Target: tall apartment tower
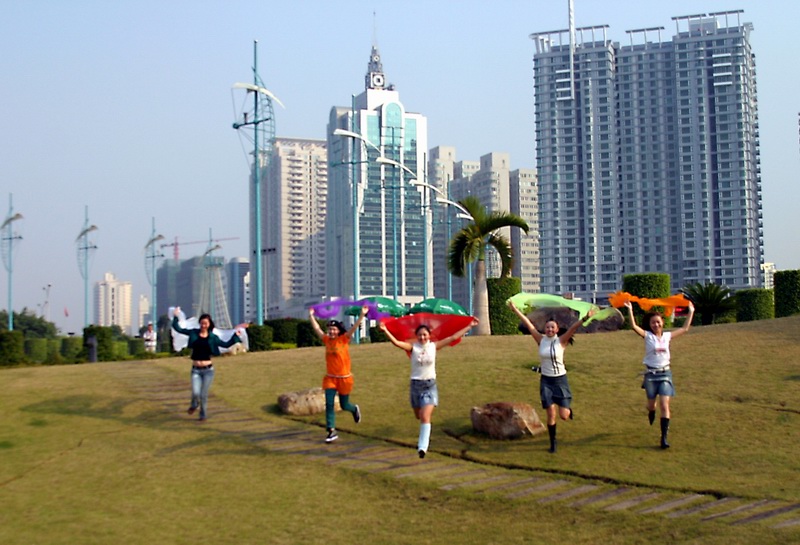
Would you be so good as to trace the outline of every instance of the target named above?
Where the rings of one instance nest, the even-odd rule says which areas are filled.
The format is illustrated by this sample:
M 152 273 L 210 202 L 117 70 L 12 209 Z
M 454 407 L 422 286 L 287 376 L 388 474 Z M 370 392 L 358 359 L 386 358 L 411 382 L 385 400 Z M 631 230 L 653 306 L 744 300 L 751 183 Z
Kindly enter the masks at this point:
M 408 306 L 432 294 L 431 226 L 431 204 L 428 191 L 410 182 L 426 180 L 427 119 L 422 114 L 407 112 L 393 85 L 387 85 L 378 48 L 373 45 L 365 79 L 365 91 L 353 97 L 351 107 L 332 107 L 328 124 L 329 178 L 326 226 L 327 295 L 335 297 L 389 296 Z M 348 131 L 359 138 L 334 133 L 338 130 Z M 395 163 L 378 162 L 379 157 Z
M 598 300 L 619 289 L 624 273 L 669 272 L 673 291 L 694 282 L 723 284 L 734 289 L 760 286 L 763 249 L 755 62 L 748 38 L 753 25 L 740 22 L 741 10 L 674 18 L 675 34 L 670 42 L 662 40 L 663 28 L 629 30 L 625 46 L 608 39 L 608 26 L 577 28 L 572 49 L 568 30 L 531 34 L 537 46 L 534 61 L 535 121 L 539 195 L 541 290 L 550 293 L 571 292 L 584 299 Z
M 251 322 L 256 318 L 250 306 L 249 287 L 249 280 L 250 264 L 247 258 L 238 257 L 230 259 L 225 266 L 226 278 L 227 299 L 232 323 L 237 324 L 245 322 Z
M 95 323 L 100 326 L 110 326 L 115 325 L 119 326 L 123 333 L 130 335 L 132 331 L 132 282 L 118 280 L 112 272 L 106 272 L 102 281 L 96 282 L 94 291 L 95 299 Z
M 512 276 L 520 278 L 522 291 L 530 293 L 538 293 L 540 289 L 538 221 L 538 190 L 537 175 L 535 169 L 519 169 L 509 172 L 509 193 L 510 205 L 508 211 L 521 217 L 528 224 L 529 230 L 527 235 L 521 229 L 511 229 L 510 240 L 514 253 L 515 259 L 512 271 Z
M 292 307 L 303 307 L 306 299 L 319 299 L 325 295 L 326 273 L 325 221 L 328 189 L 328 164 L 326 142 L 322 140 L 291 138 L 275 138 L 265 177 L 265 191 L 268 195 L 264 217 L 265 234 L 264 238 L 266 279 L 265 298 L 266 315 L 269 319 L 298 314 Z

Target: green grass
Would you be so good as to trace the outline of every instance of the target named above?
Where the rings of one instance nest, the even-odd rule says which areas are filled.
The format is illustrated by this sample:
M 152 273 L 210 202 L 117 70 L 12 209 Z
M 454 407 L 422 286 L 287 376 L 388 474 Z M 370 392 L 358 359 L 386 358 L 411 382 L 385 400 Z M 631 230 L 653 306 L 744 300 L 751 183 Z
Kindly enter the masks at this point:
M 301 457 L 268 452 L 234 437 L 223 437 L 179 416 L 155 410 L 154 405 L 135 396 L 111 376 L 109 364 L 8 369 L 0 372 L 4 387 L 0 402 L 0 537 L 2 543 L 299 543 L 646 543 L 656 541 L 695 543 L 786 543 L 799 538 L 798 529 L 772 530 L 760 523 L 734 527 L 724 523 L 569 508 L 562 503 L 546 504 L 439 490 L 435 481 L 398 479 L 341 468 Z M 684 491 L 701 491 L 734 496 L 800 501 L 797 483 L 800 410 L 800 317 L 697 328 L 673 342 L 673 368 L 678 395 L 673 401 L 672 449 L 658 450 L 658 429 L 648 426 L 638 373 L 644 344 L 632 331 L 580 336 L 566 354 L 577 419 L 559 425 L 559 453 L 548 455 L 544 436 L 500 443 L 472 433 L 468 414 L 472 406 L 494 401 L 524 401 L 538 408 L 538 377 L 528 370 L 536 355 L 531 337 L 470 338 L 439 353 L 440 406 L 434 414 L 433 450 L 497 465 L 590 477 L 657 488 L 667 496 Z M 306 348 L 217 359 L 214 395 L 265 420 L 312 427 L 324 436 L 323 416 L 289 419 L 275 413 L 278 394 L 319 385 L 325 368 L 322 348 Z M 351 399 L 361 405 L 365 420 L 356 428 L 348 414 L 338 416 L 338 429 L 400 444 L 416 445 L 417 426 L 407 402 L 409 361 L 403 352 L 386 344 L 351 346 L 356 385 Z M 161 367 L 188 383 L 188 361 L 170 358 L 142 364 Z

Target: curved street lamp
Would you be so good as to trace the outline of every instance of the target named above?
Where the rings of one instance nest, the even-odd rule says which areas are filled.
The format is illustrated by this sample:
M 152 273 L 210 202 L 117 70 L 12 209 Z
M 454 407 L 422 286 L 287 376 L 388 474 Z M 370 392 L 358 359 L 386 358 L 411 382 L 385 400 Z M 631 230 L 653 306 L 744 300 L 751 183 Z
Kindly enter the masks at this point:
M 19 213 L 13 214 L 12 196 L 9 194 L 9 211 L 5 220 L 0 227 L 0 231 L 3 231 L 2 240 L 2 255 L 5 268 L 8 272 L 8 330 L 13 331 L 12 281 L 13 269 L 13 255 L 14 243 L 22 239 L 21 236 L 13 232 L 13 222 L 23 219 L 23 215 Z

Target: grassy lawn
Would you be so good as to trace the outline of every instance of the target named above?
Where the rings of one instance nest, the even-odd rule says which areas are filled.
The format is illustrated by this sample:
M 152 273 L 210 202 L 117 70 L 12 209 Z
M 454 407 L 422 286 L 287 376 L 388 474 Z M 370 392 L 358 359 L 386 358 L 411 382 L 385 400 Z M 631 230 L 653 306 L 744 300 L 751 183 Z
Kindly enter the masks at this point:
M 559 502 L 549 504 L 438 490 L 436 483 L 349 470 L 298 456 L 269 452 L 233 436 L 220 436 L 180 415 L 168 414 L 132 394 L 109 371 L 111 364 L 6 369 L 0 372 L 4 386 L 0 412 L 0 543 L 302 543 L 645 543 L 660 540 L 689 543 L 785 543 L 800 540 L 800 529 L 773 530 L 759 523 L 733 527 L 725 523 L 570 508 Z M 440 406 L 434 414 L 432 450 L 512 468 L 538 470 L 658 488 L 664 493 L 692 491 L 799 502 L 800 316 L 786 319 L 696 328 L 672 344 L 675 389 L 670 450 L 658 450 L 658 428 L 648 426 L 639 373 L 644 341 L 631 332 L 579 336 L 565 354 L 574 398 L 575 421 L 559 424 L 559 453 L 548 455 L 546 436 L 507 442 L 492 441 L 471 432 L 470 407 L 493 401 L 524 401 L 538 407 L 538 376 L 529 371 L 536 352 L 531 337 L 469 338 L 439 354 Z M 278 394 L 319 385 L 325 369 L 321 347 L 219 358 L 210 411 L 213 420 L 215 402 L 237 406 L 262 419 L 309 427 L 324 438 L 324 416 L 288 419 L 275 413 Z M 356 384 L 352 399 L 361 406 L 365 418 L 357 428 L 348 414 L 338 416 L 338 429 L 411 446 L 416 445 L 417 425 L 408 404 L 408 360 L 403 352 L 386 344 L 351 347 Z M 160 367 L 188 385 L 188 361 L 169 358 L 140 364 Z

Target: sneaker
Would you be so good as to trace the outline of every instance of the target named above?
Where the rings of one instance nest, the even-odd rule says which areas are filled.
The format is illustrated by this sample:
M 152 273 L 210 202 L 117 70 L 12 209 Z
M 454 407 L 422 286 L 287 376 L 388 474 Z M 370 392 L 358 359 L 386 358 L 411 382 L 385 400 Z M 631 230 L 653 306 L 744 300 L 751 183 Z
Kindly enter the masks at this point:
M 338 435 L 335 429 L 331 429 L 333 430 L 329 430 L 328 434 L 325 440 L 326 443 L 330 443 L 338 439 Z
M 360 423 L 362 417 L 359 405 L 355 404 L 355 409 L 353 413 L 353 417 L 356 424 Z
M 198 407 L 194 407 L 190 406 L 187 411 L 188 416 L 189 415 L 192 415 L 196 412 L 197 408 Z
M 425 458 L 426 454 L 426 451 L 420 449 L 418 452 L 419 458 L 421 459 Z

